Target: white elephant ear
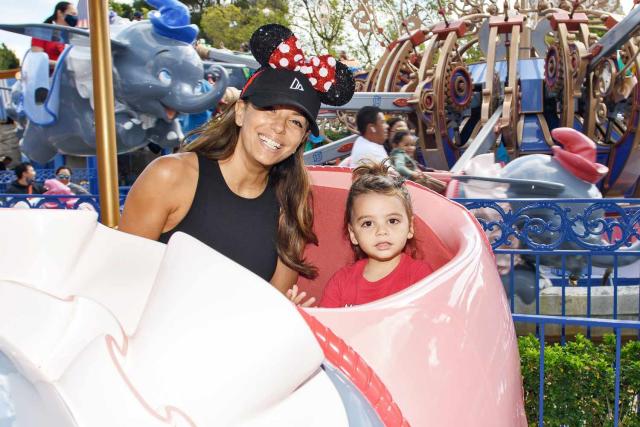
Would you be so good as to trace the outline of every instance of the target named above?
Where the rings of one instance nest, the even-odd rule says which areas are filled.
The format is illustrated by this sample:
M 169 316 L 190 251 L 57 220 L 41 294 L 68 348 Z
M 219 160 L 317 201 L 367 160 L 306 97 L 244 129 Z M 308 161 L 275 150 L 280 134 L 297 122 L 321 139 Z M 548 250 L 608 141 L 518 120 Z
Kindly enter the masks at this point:
M 507 184 L 509 187 L 507 191 L 510 198 L 535 198 L 548 196 L 551 197 L 556 197 L 562 193 L 565 189 L 565 185 L 563 184 L 549 181 L 524 179 L 479 176 L 467 175 L 458 175 L 451 178 L 464 182 L 475 180 L 482 181 L 493 182 L 501 184 Z
M 0 24 L 0 30 L 3 30 L 43 40 L 58 42 L 80 46 L 89 46 L 89 30 L 57 25 L 53 24 L 36 23 L 34 24 Z M 123 49 L 127 48 L 127 44 L 111 39 L 111 45 L 113 50 Z

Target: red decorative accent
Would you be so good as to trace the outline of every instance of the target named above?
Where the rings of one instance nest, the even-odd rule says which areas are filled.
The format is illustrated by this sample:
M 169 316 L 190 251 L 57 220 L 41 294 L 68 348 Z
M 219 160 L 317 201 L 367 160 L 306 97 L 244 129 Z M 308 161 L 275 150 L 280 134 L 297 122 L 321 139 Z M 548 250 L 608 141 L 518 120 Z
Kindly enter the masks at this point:
M 580 24 L 588 24 L 589 21 L 587 15 L 583 13 L 574 13 L 572 18 L 567 12 L 557 12 L 553 13 L 550 20 L 551 28 L 555 31 L 557 30 L 558 24 L 562 23 L 566 25 L 567 29 L 570 31 L 575 31 L 579 30 Z
M 293 71 L 297 71 L 303 74 L 308 78 L 315 90 L 322 92 L 327 92 L 336 81 L 335 77 L 336 73 L 336 59 L 329 55 L 314 56 L 307 59 L 300 48 L 296 37 L 292 35 L 280 44 L 272 53 L 269 59 L 269 64 L 272 68 L 287 69 Z
M 422 44 L 426 39 L 426 35 L 424 31 L 422 30 L 417 30 L 411 35 L 410 40 L 413 46 L 416 47 Z
M 608 30 L 609 29 L 610 29 L 617 25 L 619 21 L 614 17 L 615 16 L 610 15 L 605 18 L 604 23 Z M 638 0 L 634 0 L 634 2 L 640 1 Z
M 406 98 L 398 98 L 393 101 L 393 104 L 399 107 L 406 107 L 408 104 L 408 99 Z
M 340 153 L 347 153 L 352 151 L 353 143 L 345 143 L 336 150 Z
M 395 40 L 388 45 L 387 44 L 387 49 L 390 51 L 394 49 L 399 43 L 399 40 Z
M 589 56 L 592 58 L 599 54 L 600 52 L 603 48 L 603 46 L 599 44 L 594 44 L 589 50 Z
M 448 24 L 441 22 L 435 25 L 432 30 L 432 33 L 437 35 L 438 40 L 445 40 L 449 33 L 456 31 L 458 37 L 463 37 L 467 30 L 467 24 L 463 21 L 456 21 Z
M 403 416 L 400 409 L 394 401 L 382 381 L 360 356 L 340 338 L 314 317 L 298 307 L 298 311 L 305 320 L 315 336 L 328 362 L 341 371 L 365 397 L 376 412 L 385 427 L 410 427 L 409 423 Z
M 584 135 L 572 128 L 556 128 L 551 133 L 553 138 L 563 145 L 561 147 L 556 145 L 552 146 L 554 157 L 564 168 L 580 179 L 595 184 L 607 174 L 609 170 L 606 166 L 596 162 L 596 146 L 594 142 Z
M 524 20 L 522 15 L 519 14 L 514 16 L 509 17 L 509 19 L 505 21 L 504 17 L 500 16 L 492 16 L 489 21 L 489 27 L 498 27 L 498 34 L 507 33 L 511 33 L 512 27 L 517 26 L 522 28 Z

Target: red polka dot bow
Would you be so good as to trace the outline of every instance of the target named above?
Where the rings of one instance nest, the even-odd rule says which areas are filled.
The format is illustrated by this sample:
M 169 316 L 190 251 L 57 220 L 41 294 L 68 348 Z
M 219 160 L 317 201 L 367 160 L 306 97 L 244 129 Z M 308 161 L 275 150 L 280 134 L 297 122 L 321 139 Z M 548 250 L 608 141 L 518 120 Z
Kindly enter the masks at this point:
M 327 92 L 335 82 L 336 70 L 336 59 L 329 55 L 316 56 L 306 59 L 295 36 L 291 36 L 277 46 L 269 58 L 269 65 L 273 68 L 282 68 L 300 72 L 308 78 L 315 90 L 322 92 Z

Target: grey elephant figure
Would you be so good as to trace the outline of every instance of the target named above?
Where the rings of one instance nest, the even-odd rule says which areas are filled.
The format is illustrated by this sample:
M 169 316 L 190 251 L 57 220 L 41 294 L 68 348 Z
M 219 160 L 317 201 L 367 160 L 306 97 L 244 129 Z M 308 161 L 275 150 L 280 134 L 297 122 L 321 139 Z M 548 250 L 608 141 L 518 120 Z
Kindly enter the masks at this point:
M 458 177 L 460 190 L 459 196 L 469 198 L 508 198 L 575 199 L 601 199 L 602 195 L 596 184 L 608 171 L 607 167 L 596 162 L 596 143 L 572 128 L 559 128 L 552 131 L 553 138 L 561 144 L 552 147 L 553 155 L 537 154 L 519 157 L 510 162 L 503 168 L 486 166 L 471 168 L 470 175 Z M 520 212 L 511 225 L 523 238 L 520 243 L 524 248 L 536 249 L 544 245 L 563 250 L 581 250 L 613 245 L 611 241 L 604 240 L 600 233 L 606 223 L 602 209 L 594 209 L 578 221 L 567 221 L 567 217 L 573 217 L 588 207 L 591 203 L 558 203 L 562 211 L 542 204 L 522 210 L 526 203 L 510 202 L 511 212 Z M 541 265 L 565 269 L 569 274 L 578 277 L 584 273 L 589 262 L 592 266 L 605 268 L 626 266 L 639 260 L 638 256 L 619 256 L 616 261 L 612 255 L 593 255 L 589 257 L 577 255 L 557 256 L 550 255 L 539 257 Z M 516 292 L 526 304 L 535 298 L 536 287 L 535 272 L 535 256 L 522 256 L 524 263 L 516 268 Z M 630 245 L 619 243 L 618 253 L 633 252 L 640 250 L 640 242 L 636 240 Z M 569 226 L 573 239 L 567 239 L 560 226 L 564 216 L 564 232 Z M 472 175 L 481 171 L 494 170 L 484 176 Z M 504 274 L 503 279 L 505 286 L 509 279 L 509 274 Z
M 192 45 L 198 33 L 197 26 L 191 25 L 187 7 L 175 0 L 148 0 L 149 4 L 160 9 L 150 13 L 150 20 L 111 26 L 117 153 L 124 153 L 141 148 L 152 142 L 164 148 L 179 146 L 182 133 L 176 117 L 178 113 L 196 113 L 215 108 L 225 92 L 228 77 L 222 66 L 217 70 L 220 77 L 212 91 L 202 91 L 203 64 Z M 22 92 L 13 98 L 23 104 L 12 106 L 17 111 L 24 110 L 28 119 L 21 145 L 22 150 L 30 159 L 45 163 L 58 153 L 85 156 L 95 155 L 96 144 L 90 54 L 88 46 L 89 30 L 45 24 L 0 25 L 0 29 L 11 31 L 50 41 L 60 41 L 69 44 L 58 60 L 53 75 L 49 78 L 48 59 L 43 52 L 30 52 L 23 61 L 22 78 Z

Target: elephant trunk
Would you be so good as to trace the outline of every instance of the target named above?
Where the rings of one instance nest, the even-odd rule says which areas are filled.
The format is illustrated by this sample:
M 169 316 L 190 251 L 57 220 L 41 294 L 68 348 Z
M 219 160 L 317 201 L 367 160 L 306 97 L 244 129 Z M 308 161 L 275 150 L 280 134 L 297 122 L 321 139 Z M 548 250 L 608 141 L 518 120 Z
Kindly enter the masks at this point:
M 180 112 L 187 113 L 199 113 L 216 106 L 223 96 L 228 84 L 228 75 L 224 69 L 219 66 L 214 66 L 220 69 L 218 73 L 218 79 L 211 91 L 197 95 L 183 93 L 177 92 L 168 97 L 163 99 L 162 103 L 166 106 Z

